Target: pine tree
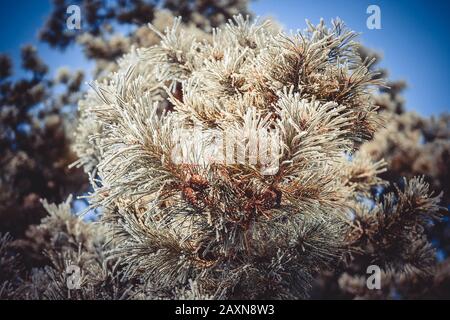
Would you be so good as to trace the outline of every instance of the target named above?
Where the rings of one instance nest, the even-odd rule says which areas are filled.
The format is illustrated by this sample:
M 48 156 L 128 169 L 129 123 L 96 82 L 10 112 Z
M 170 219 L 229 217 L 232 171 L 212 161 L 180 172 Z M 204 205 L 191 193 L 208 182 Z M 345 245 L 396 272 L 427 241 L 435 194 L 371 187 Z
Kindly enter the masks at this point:
M 84 72 L 80 70 L 71 71 L 64 67 L 59 68 L 55 75 L 50 74 L 48 66 L 39 56 L 34 46 L 26 45 L 22 47 L 22 67 L 24 75 L 19 78 L 13 75 L 11 59 L 6 55 L 0 53 L 0 232 L 11 234 L 15 240 L 16 251 L 21 252 L 29 268 L 49 261 L 42 254 L 31 249 L 34 245 L 24 235 L 30 226 L 38 223 L 47 213 L 38 199 L 45 199 L 59 203 L 65 200 L 69 194 L 79 195 L 87 192 L 89 186 L 87 177 L 81 169 L 68 166 L 76 160 L 72 147 L 77 115 L 76 109 L 78 101 L 86 93 L 82 85 L 85 78 Z M 40 40 L 57 49 L 65 50 L 73 45 L 81 45 L 87 59 L 94 61 L 97 67 L 95 73 L 106 72 L 117 69 L 116 59 L 135 46 L 151 45 L 159 41 L 152 31 L 146 27 L 132 28 L 128 37 L 122 36 L 116 30 L 121 24 L 138 25 L 148 22 L 154 22 L 161 30 L 174 19 L 169 11 L 157 9 L 157 1 L 65 1 L 55 0 L 47 21 L 40 32 Z M 178 7 L 177 14 L 182 14 L 184 23 L 193 23 L 194 17 L 197 25 L 207 29 L 239 11 L 246 12 L 247 1 L 231 1 L 194 3 L 190 1 L 171 1 L 172 6 L 178 3 L 184 5 Z M 83 17 L 83 27 L 81 31 L 68 31 L 66 25 L 66 8 L 73 3 L 82 7 Z M 162 7 L 168 7 L 169 3 L 161 3 Z
M 303 33 L 290 36 L 264 24 L 257 25 L 239 16 L 224 28 L 216 30 L 211 38 L 197 39 L 179 27 L 179 20 L 161 36 L 161 44 L 132 52 L 119 62 L 119 71 L 101 83 L 95 83 L 93 92 L 81 103 L 82 115 L 79 132 L 88 131 L 96 124 L 96 133 L 78 147 L 95 151 L 95 160 L 89 161 L 88 153 L 81 152 L 88 171 L 95 167 L 99 178 L 93 179 L 95 191 L 91 199 L 93 205 L 104 208 L 103 219 L 109 226 L 114 243 L 113 256 L 121 261 L 126 277 L 143 279 L 157 294 L 187 289 L 191 280 L 204 296 L 216 298 L 304 298 L 316 273 L 330 267 L 345 253 L 349 209 L 361 208 L 353 199 L 357 192 L 366 192 L 369 185 L 379 183 L 376 177 L 384 163 L 371 163 L 358 154 L 350 163 L 343 154 L 351 154 L 366 139 L 370 138 L 378 125 L 370 87 L 380 83 L 369 69 L 370 62 L 360 60 L 354 34 L 337 21 L 328 29 L 323 22 Z M 177 164 L 170 156 L 174 147 L 173 132 L 178 127 L 190 128 L 198 126 L 211 136 L 234 135 L 239 144 L 248 145 L 252 128 L 264 131 L 274 130 L 280 133 L 282 147 L 277 155 L 280 165 L 275 175 L 261 175 L 259 164 L 239 163 Z M 404 197 L 428 197 L 426 186 L 419 180 L 411 182 L 411 188 Z M 425 208 L 431 219 L 437 217 L 435 199 L 430 197 L 430 205 Z M 172 107 L 167 109 L 166 96 Z M 203 155 L 194 153 L 196 160 Z
M 69 170 L 68 165 L 76 159 L 74 152 L 70 149 L 71 133 L 74 129 L 69 123 L 75 119 L 74 108 L 64 110 L 64 106 L 74 106 L 81 97 L 80 90 L 84 76 L 82 72 L 63 70 L 53 78 L 49 75 L 47 66 L 38 55 L 36 49 L 28 44 L 22 48 L 22 68 L 28 73 L 16 80 L 12 76 L 12 61 L 7 55 L 0 55 L 0 109 L 0 232 L 9 232 L 15 237 L 21 237 L 29 225 L 38 223 L 46 213 L 39 201 L 40 198 L 46 198 L 50 201 L 62 202 L 70 193 L 77 193 L 88 185 L 82 170 Z M 55 92 L 57 86 L 60 93 Z
M 349 248 L 356 246 L 353 254 L 347 255 L 335 270 L 325 272 L 317 279 L 313 292 L 313 298 L 354 298 L 399 299 L 448 298 L 447 290 L 450 278 L 449 259 L 441 261 L 437 258 L 437 248 L 440 256 L 449 256 L 448 214 L 445 219 L 428 219 L 421 221 L 408 221 L 413 215 L 403 221 L 391 222 L 396 233 L 389 231 L 378 219 L 391 219 L 397 205 L 383 209 L 386 213 L 380 214 L 380 206 L 385 206 L 385 200 L 392 198 L 401 206 L 404 190 L 412 187 L 403 179 L 408 178 L 421 177 L 421 183 L 427 188 L 422 193 L 441 195 L 434 200 L 436 206 L 440 206 L 442 212 L 449 208 L 448 162 L 447 160 L 450 143 L 448 116 L 444 114 L 438 117 L 425 118 L 411 111 L 406 111 L 404 99 L 401 94 L 407 85 L 404 81 L 388 82 L 374 94 L 375 103 L 379 108 L 379 114 L 385 124 L 376 131 L 373 138 L 363 144 L 359 150 L 369 162 L 385 161 L 385 167 L 377 174 L 381 179 L 368 186 L 364 201 L 376 207 L 369 212 L 357 210 L 353 224 L 355 229 L 351 234 Z M 366 283 L 368 276 L 366 268 L 374 262 L 384 264 L 383 290 L 379 291 L 368 290 Z M 394 242 L 390 237 L 395 236 L 398 244 L 399 230 L 411 230 L 411 226 L 422 231 L 410 235 L 400 242 L 409 244 L 402 249 L 396 246 L 395 257 L 389 253 Z M 376 69 L 376 64 L 382 58 L 374 52 L 362 46 L 360 53 L 362 57 L 375 59 L 372 69 Z M 419 213 L 416 200 L 417 194 L 408 200 L 412 206 L 410 210 Z M 378 70 L 381 78 L 388 79 L 388 70 Z M 394 262 L 401 255 L 402 263 Z M 385 249 L 376 249 L 381 243 Z M 378 212 L 376 220 L 373 216 L 373 212 Z M 361 240 L 366 243 L 361 247 Z M 435 244 L 430 248 L 430 242 Z
M 383 298 L 444 297 L 449 273 L 448 262 L 438 264 L 428 234 L 429 226 L 441 220 L 448 195 L 444 173 L 448 127 L 445 116 L 438 121 L 422 119 L 404 112 L 400 94 L 402 83 L 384 85 L 385 73 L 375 70 L 376 57 L 361 48 L 354 33 L 338 19 L 328 28 L 323 21 L 295 34 L 287 34 L 268 21 L 258 23 L 240 15 L 217 29 L 223 19 L 212 14 L 207 25 L 194 19 L 192 1 L 176 7 L 168 1 L 167 7 L 182 15 L 164 29 L 162 24 L 139 27 L 116 54 L 105 59 L 111 67 L 98 73 L 92 88 L 79 103 L 79 119 L 74 148 L 79 158 L 73 165 L 84 169 L 94 190 L 88 197 L 91 209 L 99 209 L 101 214 L 99 222 L 87 223 L 70 213 L 71 196 L 61 205 L 42 204 L 48 212 L 39 225 L 28 227 L 25 238 L 11 242 L 8 234 L 0 238 L 0 297 L 10 299 L 294 299 L 310 297 Z M 441 163 L 439 170 L 401 162 L 406 149 L 415 146 L 416 156 L 431 150 L 443 150 L 431 160 Z M 27 255 L 46 256 L 45 265 L 31 269 L 23 268 L 23 259 L 16 248 L 27 248 Z M 381 290 L 369 290 L 367 268 L 371 264 L 381 269 Z M 134 2 L 132 7 L 101 19 L 126 19 L 146 8 L 144 2 Z M 83 270 L 78 290 L 69 290 L 67 268 L 75 265 Z M 90 49 L 104 30 L 93 23 L 78 40 L 88 37 Z M 155 17 L 170 17 L 168 12 L 156 12 Z M 0 65 L 9 66 L 9 59 L 1 58 Z M 135 41 L 143 34 L 148 42 Z M 423 134 L 426 143 L 417 146 Z M 100 5 L 86 0 L 85 5 Z M 66 46 L 76 38 L 67 38 Z

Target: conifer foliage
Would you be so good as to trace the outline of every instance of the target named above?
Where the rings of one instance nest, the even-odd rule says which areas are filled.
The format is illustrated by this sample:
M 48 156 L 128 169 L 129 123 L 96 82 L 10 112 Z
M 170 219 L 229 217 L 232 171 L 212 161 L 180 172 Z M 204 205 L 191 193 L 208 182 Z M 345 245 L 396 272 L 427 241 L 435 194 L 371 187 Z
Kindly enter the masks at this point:
M 345 269 L 338 283 L 355 297 L 385 297 L 393 289 L 432 277 L 435 266 L 434 251 L 424 231 L 427 224 L 441 218 L 440 195 L 432 192 L 423 178 L 412 178 L 395 185 L 379 177 L 386 171 L 386 161 L 372 158 L 361 146 L 382 126 L 373 92 L 384 84 L 371 67 L 373 61 L 361 58 L 356 35 L 337 19 L 329 27 L 322 21 L 302 32 L 287 34 L 267 21 L 260 23 L 238 14 L 225 25 L 208 32 L 182 23 L 179 17 L 163 32 L 149 24 L 149 27 L 161 40 L 152 46 L 135 48 L 118 60 L 117 70 L 99 78 L 81 102 L 75 149 L 80 159 L 72 165 L 85 168 L 94 191 L 88 197 L 91 209 L 101 209 L 99 221 L 88 224 L 70 214 L 70 199 L 58 206 L 42 202 L 50 214 L 40 224 L 29 229 L 27 235 L 39 252 L 45 252 L 49 259 L 48 266 L 10 275 L 0 286 L 1 298 L 72 299 L 295 299 L 309 297 L 315 279 L 321 274 Z M 278 144 L 269 148 L 277 167 L 268 173 L 262 160 L 253 154 L 252 141 L 255 133 L 275 133 Z M 377 265 L 382 271 L 383 291 L 367 291 L 365 270 L 368 265 Z M 0 268 L 18 259 L 10 250 L 7 235 L 0 239 Z M 83 270 L 79 289 L 69 290 L 67 268 L 75 264 Z M 219 136 L 234 142 L 237 150 L 244 150 L 240 161 L 229 161 L 230 149 Z M 206 150 L 215 147 L 224 158 L 212 162 Z M 173 151 L 180 147 L 191 161 L 179 161 Z M 180 128 L 196 143 L 186 150 L 189 141 L 179 139 Z M 381 196 L 372 195 L 375 187 L 394 190 Z M 231 159 L 240 154 L 232 148 Z M 258 150 L 264 149 L 259 140 Z
M 371 62 L 361 60 L 354 34 L 336 20 L 330 29 L 322 22 L 303 33 L 288 35 L 265 23 L 257 24 L 238 15 L 234 21 L 206 36 L 183 30 L 178 20 L 161 35 L 160 45 L 134 50 L 120 61 L 119 70 L 108 79 L 95 84 L 94 89 L 81 104 L 80 138 L 77 148 L 88 173 L 94 168 L 99 177 L 91 179 L 96 188 L 90 202 L 105 209 L 102 219 L 107 223 L 114 248 L 111 253 L 124 270 L 125 277 L 131 279 L 137 277 L 151 287 L 153 292 L 176 296 L 177 292 L 189 289 L 189 281 L 194 281 L 199 294 L 215 298 L 305 298 L 316 273 L 332 266 L 345 251 L 348 232 L 348 216 L 354 194 L 377 182 L 376 177 L 383 164 L 349 160 L 343 155 L 353 153 L 360 143 L 371 137 L 379 124 L 370 89 L 380 83 L 369 67 Z M 173 161 L 171 151 L 175 148 L 173 134 L 176 128 L 195 126 L 214 136 L 236 135 L 238 143 L 246 144 L 248 137 L 241 134 L 255 128 L 280 132 L 279 168 L 274 175 L 261 175 L 258 164 L 234 163 L 179 164 Z M 427 200 L 427 192 L 417 180 L 411 188 Z M 432 201 L 430 219 L 436 210 Z M 415 197 L 412 190 L 404 197 Z M 85 136 L 94 126 L 96 132 Z

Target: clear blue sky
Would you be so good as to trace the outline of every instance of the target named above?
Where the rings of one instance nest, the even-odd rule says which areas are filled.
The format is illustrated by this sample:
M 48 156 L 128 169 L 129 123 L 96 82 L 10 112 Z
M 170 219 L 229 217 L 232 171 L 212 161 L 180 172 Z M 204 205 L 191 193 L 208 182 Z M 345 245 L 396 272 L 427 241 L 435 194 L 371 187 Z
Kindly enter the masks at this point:
M 304 29 L 306 18 L 316 24 L 322 17 L 328 22 L 333 18 L 340 17 L 351 28 L 360 33 L 363 44 L 382 53 L 383 61 L 381 65 L 389 70 L 391 79 L 405 79 L 409 86 L 405 94 L 408 109 L 416 111 L 424 115 L 436 114 L 446 111 L 450 113 L 450 1 L 440 0 L 431 1 L 405 0 L 388 1 L 382 0 L 277 0 L 258 0 L 251 3 L 252 10 L 259 16 L 272 16 L 288 30 Z M 0 0 L 1 9 L 0 16 L 0 27 L 1 33 L 0 52 L 6 52 L 12 55 L 17 66 L 19 61 L 20 47 L 23 43 L 37 44 L 40 54 L 51 67 L 53 71 L 59 66 L 64 65 L 74 68 L 92 69 L 92 64 L 85 61 L 79 48 L 74 46 L 62 53 L 51 49 L 37 41 L 37 33 L 51 7 L 50 2 L 46 0 Z M 377 4 L 381 9 L 382 30 L 370 30 L 366 28 L 367 8 L 371 4 Z

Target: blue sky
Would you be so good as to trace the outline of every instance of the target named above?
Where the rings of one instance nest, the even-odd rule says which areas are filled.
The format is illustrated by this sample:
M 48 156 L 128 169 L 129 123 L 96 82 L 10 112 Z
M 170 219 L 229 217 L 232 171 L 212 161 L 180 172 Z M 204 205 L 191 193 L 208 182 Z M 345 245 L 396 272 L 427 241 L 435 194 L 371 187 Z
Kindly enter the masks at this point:
M 360 33 L 363 44 L 383 54 L 382 66 L 388 68 L 391 80 L 403 79 L 407 81 L 409 86 L 405 93 L 407 109 L 414 110 L 424 115 L 436 114 L 450 110 L 450 21 L 450 1 L 398 0 L 394 1 L 376 0 L 369 1 L 361 0 L 277 0 L 259 0 L 251 2 L 251 8 L 258 16 L 272 16 L 288 30 L 304 29 L 306 18 L 316 24 L 323 17 L 327 23 L 333 18 L 340 17 L 352 29 Z M 59 66 L 65 65 L 74 68 L 82 68 L 88 71 L 92 70 L 93 64 L 86 62 L 79 48 L 73 45 L 64 52 L 50 49 L 47 45 L 37 43 L 37 33 L 51 7 L 50 0 L 0 0 L 1 7 L 0 20 L 1 39 L 0 44 L 0 52 L 6 52 L 13 56 L 16 66 L 19 64 L 20 46 L 24 43 L 36 44 L 41 55 L 53 71 Z M 381 8 L 381 30 L 370 30 L 366 28 L 367 7 L 373 3 Z

